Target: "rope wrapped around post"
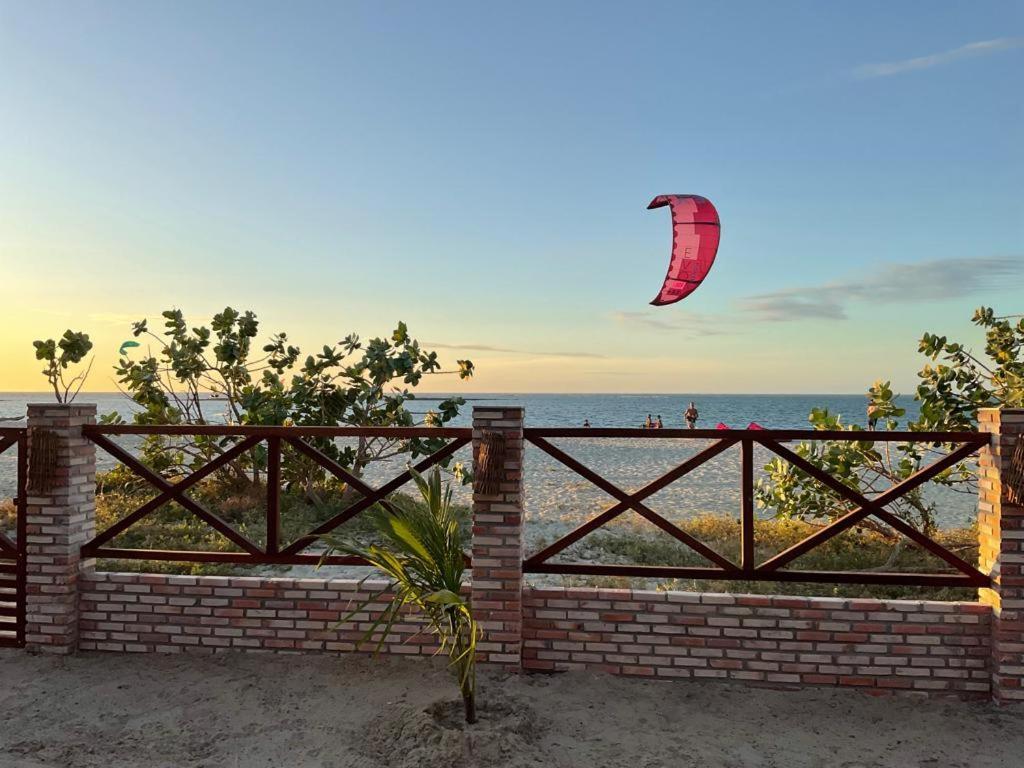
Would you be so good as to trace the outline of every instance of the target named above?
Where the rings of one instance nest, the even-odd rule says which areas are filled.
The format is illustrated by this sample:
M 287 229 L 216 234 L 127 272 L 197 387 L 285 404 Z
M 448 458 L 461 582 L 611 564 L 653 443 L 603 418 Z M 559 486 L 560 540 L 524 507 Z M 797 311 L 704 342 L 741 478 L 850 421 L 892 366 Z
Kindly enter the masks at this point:
M 29 468 L 29 479 L 28 486 L 29 490 L 44 494 L 49 493 L 53 487 L 56 474 L 58 458 L 57 452 L 58 442 L 56 433 L 50 430 L 36 429 L 31 432 L 31 448 Z
M 1017 437 L 1014 453 L 1011 458 L 1009 468 L 1005 475 L 1003 482 L 1003 498 L 1008 503 L 1016 505 L 1024 505 L 1024 434 Z
M 476 482 L 481 492 L 486 495 L 499 495 L 505 459 L 505 436 L 500 432 L 485 430 L 482 436 L 477 459 L 477 473 Z

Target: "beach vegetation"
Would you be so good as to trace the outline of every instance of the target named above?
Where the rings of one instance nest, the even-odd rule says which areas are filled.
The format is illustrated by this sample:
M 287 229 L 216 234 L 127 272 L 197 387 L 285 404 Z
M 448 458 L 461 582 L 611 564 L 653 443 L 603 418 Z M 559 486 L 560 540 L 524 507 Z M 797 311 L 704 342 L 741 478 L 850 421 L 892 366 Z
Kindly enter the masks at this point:
M 388 587 L 355 608 L 341 621 L 345 621 L 385 594 L 390 595 L 390 601 L 361 639 L 364 643 L 376 638 L 376 650 L 380 650 L 396 623 L 406 615 L 420 616 L 439 641 L 440 652 L 447 653 L 461 693 L 466 723 L 476 723 L 476 651 L 480 631 L 463 587 L 466 568 L 464 533 L 452 498 L 452 486 L 443 480 L 440 469 L 435 465 L 425 477 L 413 470 L 413 477 L 424 503 L 394 510 L 376 509 L 367 516 L 380 538 L 379 543 L 366 545 L 344 535 L 328 534 L 322 538 L 329 545 L 324 557 L 336 553 L 359 557 L 390 580 Z
M 568 586 L 597 586 L 733 593 L 776 594 L 890 599 L 975 600 L 975 589 L 963 588 L 698 579 L 658 579 L 642 584 L 630 578 L 589 576 L 531 577 L 558 580 Z M 902 547 L 893 558 L 893 541 L 883 532 L 856 527 L 824 542 L 795 561 L 792 568 L 825 571 L 937 572 L 945 569 L 945 565 L 915 546 Z M 595 532 L 565 551 L 566 561 L 614 564 L 705 567 L 709 565 L 700 555 L 666 535 L 623 522 Z M 195 551 L 238 552 L 233 544 L 181 506 L 172 502 L 120 533 L 111 545 L 132 549 L 161 549 Z M 205 481 L 189 491 L 190 496 L 257 543 L 263 543 L 265 534 L 265 492 L 252 485 Z M 284 492 L 281 496 L 282 541 L 291 541 L 343 510 L 348 503 L 339 487 L 324 495 L 322 506 L 311 505 L 301 494 Z M 213 575 L 287 574 L 289 566 L 252 566 L 233 564 L 100 559 L 100 570 Z M 773 517 L 755 520 L 755 556 L 759 562 L 794 545 L 819 529 L 821 525 L 797 519 Z M 740 525 L 736 516 L 704 514 L 680 522 L 686 531 L 733 561 L 739 557 Z M 105 472 L 101 477 L 103 492 L 97 495 L 97 530 L 105 529 L 147 501 L 153 495 L 140 488 L 133 490 L 115 486 Z M 978 535 L 974 526 L 942 527 L 932 534 L 938 543 L 972 564 L 977 565 Z M 372 515 L 363 513 L 344 523 L 337 535 L 362 547 L 382 542 Z M 387 499 L 393 507 L 422 514 L 424 501 L 417 496 L 396 492 Z M 467 505 L 453 504 L 452 511 L 458 521 L 463 544 L 469 540 L 472 513 Z M 9 500 L 0 502 L 0 531 L 14 532 L 15 508 Z M 543 538 L 531 543 L 531 550 L 551 543 Z
M 984 330 L 985 340 L 983 354 L 977 354 L 968 346 L 935 334 L 925 333 L 919 343 L 919 351 L 931 361 L 921 369 L 915 397 L 920 403 L 920 415 L 914 426 L 919 429 L 936 430 L 968 430 L 976 428 L 977 410 L 984 407 L 1024 408 L 1024 315 L 996 316 L 992 307 L 978 307 L 972 318 L 973 324 Z
M 83 387 L 91 370 L 93 358 L 75 375 L 71 377 L 69 369 L 85 360 L 94 345 L 87 333 L 67 329 L 59 339 L 34 340 L 35 359 L 45 363 L 45 367 L 42 371 L 59 404 L 71 404 Z
M 885 533 L 866 528 L 854 528 L 824 542 L 795 560 L 793 570 L 833 571 L 942 572 L 949 568 L 928 553 L 914 546 L 901 548 L 894 558 L 892 542 Z M 665 578 L 652 581 L 645 588 L 677 591 L 820 596 L 887 599 L 908 598 L 939 600 L 976 600 L 974 588 L 773 581 Z M 710 563 L 693 550 L 662 533 L 643 529 L 624 522 L 595 532 L 566 550 L 566 561 L 677 567 L 710 567 Z M 754 522 L 755 559 L 760 562 L 796 544 L 821 528 L 818 524 L 792 518 L 763 518 Z M 740 524 L 736 516 L 705 514 L 686 519 L 679 524 L 690 534 L 734 562 L 739 560 Z M 978 564 L 978 535 L 975 527 L 942 528 L 933 534 L 938 543 L 972 564 Z M 566 586 L 638 587 L 636 582 L 626 577 L 561 577 Z
M 109 545 L 116 548 L 236 553 L 241 551 L 235 544 L 176 502 L 171 502 L 147 515 L 117 535 Z M 266 489 L 263 483 L 255 484 L 249 479 L 240 481 L 228 472 L 219 472 L 193 486 L 188 493 L 191 498 L 250 540 L 262 546 L 266 541 Z M 319 485 L 316 504 L 298 489 L 284 487 L 280 495 L 280 535 L 283 542 L 294 541 L 345 510 L 353 501 L 342 482 L 334 481 Z M 154 495 L 151 487 L 124 467 L 119 467 L 97 475 L 96 528 L 102 532 L 146 503 Z M 287 566 L 161 561 L 100 559 L 98 568 L 110 571 L 171 573 L 195 575 L 214 575 L 279 574 L 288 570 Z M 340 529 L 347 538 L 367 544 L 379 538 L 366 512 L 345 522 Z M 388 502 L 394 508 L 406 510 L 422 504 L 417 497 L 401 491 L 388 495 Z M 455 505 L 453 511 L 465 536 L 469 536 L 470 512 L 467 505 Z M 4 509 L 0 505 L 0 531 L 4 520 Z M 312 545 L 311 552 L 323 551 L 323 546 Z M 10 524 L 14 522 L 13 504 L 10 511 Z
M 1024 320 L 997 316 L 990 307 L 977 308 L 971 321 L 985 332 L 984 353 L 976 353 L 968 346 L 928 332 L 919 341 L 919 351 L 929 359 L 920 371 L 914 398 L 921 404 L 916 419 L 906 419 L 906 409 L 900 406 L 889 381 L 878 380 L 867 390 L 867 410 L 877 429 L 923 432 L 975 431 L 979 407 L 1021 407 L 1024 403 Z M 872 432 L 822 408 L 813 408 L 808 419 L 814 430 L 844 430 L 863 433 L 862 441 L 803 441 L 792 449 L 801 457 L 869 498 L 904 480 L 946 452 L 944 445 L 917 441 L 883 442 L 872 440 Z M 826 523 L 851 511 L 855 505 L 783 459 L 775 458 L 765 466 L 766 476 L 757 483 L 756 498 L 759 506 L 783 518 Z M 896 516 L 931 536 L 936 533 L 936 501 L 918 487 L 887 506 Z M 976 494 L 976 464 L 968 459 L 940 473 L 933 481 L 955 492 Z M 862 524 L 894 542 L 893 557 L 898 557 L 904 541 L 894 529 L 868 518 Z
M 145 318 L 132 325 L 132 336 L 146 343 L 141 355 L 125 348 L 114 369 L 119 385 L 138 407 L 130 419 L 141 425 L 205 425 L 209 424 L 384 427 L 443 426 L 454 420 L 465 401 L 458 397 L 447 398 L 422 415 L 410 411 L 416 387 L 428 378 L 450 374 L 464 380 L 474 375 L 471 360 L 458 360 L 453 368 L 443 368 L 436 352 L 424 349 L 401 321 L 389 337 L 376 337 L 364 342 L 355 333 L 304 356 L 284 332 L 273 334 L 262 345 L 257 341 L 260 327 L 256 313 L 226 308 L 207 325 L 191 325 L 178 308 L 162 312 L 163 327 L 155 330 Z M 168 436 L 145 436 L 139 450 L 144 463 L 165 476 L 179 476 L 195 470 L 236 444 L 238 437 Z M 401 456 L 417 457 L 439 450 L 446 442 L 437 438 L 396 439 L 361 436 L 353 445 L 342 445 L 328 437 L 310 438 L 311 445 L 359 477 L 371 463 Z M 285 445 L 284 481 L 298 485 L 314 501 L 326 472 L 320 465 Z M 258 484 L 266 463 L 265 449 L 258 446 L 230 464 L 237 477 Z M 125 419 L 117 412 L 103 416 L 104 423 L 120 423 Z

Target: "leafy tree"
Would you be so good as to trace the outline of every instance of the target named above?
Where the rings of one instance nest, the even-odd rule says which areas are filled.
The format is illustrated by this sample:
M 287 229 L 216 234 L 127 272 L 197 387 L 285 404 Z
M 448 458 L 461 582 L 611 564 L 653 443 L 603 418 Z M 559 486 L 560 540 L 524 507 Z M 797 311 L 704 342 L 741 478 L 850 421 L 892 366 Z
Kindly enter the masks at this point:
M 84 333 L 67 329 L 59 340 L 50 339 L 33 341 L 36 359 L 47 363 L 42 372 L 53 389 L 58 403 L 72 403 L 84 384 L 91 370 L 91 359 L 85 369 L 67 381 L 64 374 L 70 366 L 81 362 L 91 350 L 93 345 L 88 335 Z
M 889 381 L 876 381 L 868 391 L 868 404 L 881 429 L 919 431 L 969 431 L 975 429 L 978 408 L 996 406 L 1020 407 L 1024 402 L 1024 318 L 1014 325 L 1007 317 L 997 317 L 991 308 L 981 307 L 973 315 L 973 323 L 985 330 L 984 355 L 978 355 L 962 344 L 926 332 L 920 341 L 919 350 L 931 360 L 920 371 L 915 397 L 920 404 L 919 417 L 900 426 L 906 410 L 898 406 Z M 865 439 L 851 442 L 805 441 L 794 448 L 796 453 L 850 487 L 871 495 L 903 480 L 940 455 L 944 446 L 917 442 L 873 442 L 870 433 L 857 425 L 844 424 L 840 416 L 815 408 L 808 418 L 814 429 L 863 431 Z M 760 507 L 774 510 L 778 516 L 811 521 L 828 521 L 848 512 L 854 506 L 800 470 L 781 459 L 774 459 L 765 466 L 766 475 L 755 488 Z M 888 509 L 926 533 L 935 530 L 935 505 L 921 487 L 892 502 Z M 973 494 L 974 470 L 972 462 L 964 462 L 941 473 L 935 481 L 957 491 Z M 888 528 L 868 520 L 863 524 L 891 534 Z
M 260 348 L 258 342 L 259 323 L 253 311 L 240 312 L 229 307 L 213 317 L 209 326 L 190 327 L 180 310 L 165 310 L 163 332 L 152 331 L 146 319 L 133 324 L 133 335 L 153 343 L 139 360 L 124 354 L 115 367 L 119 383 L 142 409 L 132 417 L 139 424 L 207 424 L 218 421 L 247 425 L 352 426 L 442 426 L 456 417 L 464 399 L 451 397 L 419 423 L 407 406 L 416 397 L 412 390 L 428 376 L 454 374 L 463 380 L 473 376 L 473 362 L 459 359 L 456 369 L 444 371 L 435 352 L 423 350 L 401 321 L 389 339 L 374 338 L 364 344 L 355 333 L 304 358 L 283 332 L 274 335 Z M 356 446 L 339 447 L 332 439 L 315 439 L 316 447 L 359 475 L 370 463 L 406 453 L 415 456 L 437 450 L 444 442 L 438 439 L 397 440 L 381 438 L 361 438 Z M 175 440 L 152 436 L 143 446 L 143 455 L 152 467 L 168 474 L 200 466 L 235 442 L 232 438 Z M 320 467 L 305 457 L 289 451 L 285 480 L 301 483 L 309 493 L 324 474 Z M 233 463 L 239 477 L 250 471 L 256 480 L 266 457 L 254 450 L 248 462 Z M 121 416 L 111 413 L 104 421 L 117 422 Z
M 984 357 L 978 356 L 962 344 L 948 341 L 947 337 L 925 333 L 919 344 L 919 351 L 938 364 L 926 364 L 919 374 L 920 380 L 915 397 L 921 404 L 921 412 L 915 427 L 928 430 L 969 430 L 975 428 L 978 408 L 995 406 L 1024 407 L 1024 316 L 1014 324 L 1011 317 L 996 317 L 992 308 L 980 307 L 975 312 L 971 322 L 985 330 Z
M 858 425 L 845 425 L 841 416 L 815 407 L 808 418 L 814 430 L 861 432 L 864 439 L 855 441 L 804 441 L 793 448 L 795 453 L 848 486 L 868 496 L 878 493 L 910 476 L 922 466 L 922 461 L 935 449 L 912 442 L 876 442 L 871 439 L 872 433 Z M 760 506 L 774 510 L 778 517 L 827 522 L 852 510 L 855 505 L 781 458 L 775 458 L 765 465 L 766 476 L 758 481 L 755 491 Z M 926 532 L 935 528 L 935 504 L 927 499 L 920 487 L 891 502 L 889 509 L 902 519 Z M 869 399 L 882 426 L 890 430 L 897 429 L 906 410 L 897 406 L 889 382 L 878 381 L 869 389 Z M 881 532 L 889 530 L 868 519 L 862 524 Z M 950 470 L 943 474 L 945 481 L 950 482 L 954 473 Z
M 451 485 L 443 483 L 440 469 L 435 466 L 426 478 L 413 470 L 413 475 L 425 505 L 396 510 L 394 514 L 377 508 L 371 518 L 382 543 L 364 546 L 332 534 L 324 537 L 330 547 L 324 557 L 338 552 L 359 557 L 391 579 L 387 588 L 359 605 L 341 621 L 346 621 L 389 591 L 392 596 L 391 601 L 359 642 L 365 642 L 377 634 L 376 650 L 380 650 L 395 624 L 410 609 L 424 617 L 432 633 L 437 636 L 442 651 L 447 653 L 455 671 L 463 701 L 465 718 L 468 723 L 476 723 L 475 670 L 477 643 L 480 632 L 469 603 L 462 593 L 465 564 L 463 539 L 458 518 L 452 503 Z

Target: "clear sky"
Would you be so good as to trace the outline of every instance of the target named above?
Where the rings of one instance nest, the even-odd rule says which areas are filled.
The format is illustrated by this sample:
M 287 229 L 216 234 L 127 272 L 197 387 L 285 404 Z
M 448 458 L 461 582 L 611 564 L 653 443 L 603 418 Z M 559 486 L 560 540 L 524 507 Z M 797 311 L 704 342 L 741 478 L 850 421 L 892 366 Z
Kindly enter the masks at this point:
M 399 318 L 447 359 L 471 356 L 479 374 L 467 391 L 856 392 L 881 375 L 908 392 L 920 363 L 915 343 L 925 329 L 974 340 L 968 318 L 984 302 L 1004 313 L 1024 313 L 1024 6 L 1020 2 L 532 3 L 0 2 L 0 390 L 41 389 L 30 341 L 74 327 L 91 333 L 98 347 L 90 389 L 111 390 L 110 365 L 131 321 L 176 305 L 196 323 L 226 305 L 257 310 L 268 333 L 284 329 L 308 348 L 351 333 L 385 334 Z M 724 227 L 718 261 L 699 292 L 671 308 L 649 307 L 667 265 L 671 232 L 667 210 L 645 211 L 648 200 L 661 193 L 699 193 L 715 201 Z

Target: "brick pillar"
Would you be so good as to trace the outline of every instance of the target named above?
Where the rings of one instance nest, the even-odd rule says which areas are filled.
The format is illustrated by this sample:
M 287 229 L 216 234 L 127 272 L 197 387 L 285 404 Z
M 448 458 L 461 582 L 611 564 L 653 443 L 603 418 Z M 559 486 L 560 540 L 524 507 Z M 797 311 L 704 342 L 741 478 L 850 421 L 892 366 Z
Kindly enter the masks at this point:
M 1009 502 L 1003 480 L 1009 471 L 1012 456 L 1018 439 L 1024 432 L 1024 409 L 987 408 L 979 410 L 979 431 L 992 433 L 992 442 L 981 451 L 979 459 L 979 566 L 981 571 L 990 574 L 993 580 L 993 588 L 979 590 L 979 600 L 991 606 L 993 611 L 991 668 L 992 696 L 995 701 L 1005 703 L 1024 701 L 1024 504 Z
M 523 557 L 522 530 L 524 497 L 523 488 L 523 431 L 524 409 L 520 407 L 478 407 L 473 407 L 473 446 L 474 468 L 472 550 L 472 604 L 483 634 L 479 645 L 481 662 L 489 662 L 518 670 L 521 665 L 522 633 L 522 561 Z M 489 479 L 482 476 L 481 448 L 488 433 L 500 435 L 503 448 L 503 460 L 496 476 Z
M 81 432 L 81 426 L 95 422 L 95 405 L 29 404 L 28 409 L 29 449 L 29 484 L 26 509 L 26 647 L 35 651 L 62 654 L 74 653 L 78 638 L 77 584 L 80 565 L 79 547 L 95 534 L 95 447 Z

